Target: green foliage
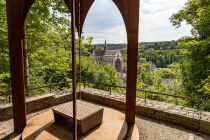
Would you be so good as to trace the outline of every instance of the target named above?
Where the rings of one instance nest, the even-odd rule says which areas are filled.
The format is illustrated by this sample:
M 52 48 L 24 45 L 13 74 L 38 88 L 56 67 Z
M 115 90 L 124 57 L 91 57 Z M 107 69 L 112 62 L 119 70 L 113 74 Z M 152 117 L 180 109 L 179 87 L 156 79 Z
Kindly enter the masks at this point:
M 87 83 L 88 81 L 93 84 L 91 86 L 95 88 L 103 89 L 104 90 L 108 90 L 109 86 L 110 85 L 115 86 L 119 86 L 123 85 L 122 80 L 117 72 L 114 68 L 113 66 L 109 65 L 104 66 L 100 66 L 95 63 L 91 57 L 82 57 L 81 70 L 82 79 L 86 81 Z
M 27 54 L 25 58 L 28 62 L 29 78 L 29 89 L 36 87 L 45 86 L 50 84 L 55 83 L 63 82 L 70 83 L 72 75 L 71 74 L 72 71 L 71 66 L 71 30 L 69 16 L 69 12 L 63 1 L 46 1 L 42 0 L 40 1 L 36 1 L 32 6 L 27 16 L 25 25 L 26 31 L 26 44 Z M 95 47 L 91 45 L 93 37 L 85 38 L 82 36 L 81 40 L 82 62 L 82 79 L 88 79 L 92 81 L 99 81 L 105 84 L 122 85 L 122 81 L 115 69 L 111 66 L 107 66 L 103 67 L 97 65 L 90 56 L 92 52 Z M 1 47 L 0 52 L 0 90 L 10 90 L 9 60 L 8 53 L 7 32 L 6 15 L 5 11 L 6 6 L 4 0 L 0 0 L 0 25 L 1 23 L 0 30 L 0 43 Z M 30 94 L 38 94 L 48 92 L 49 88 L 45 88 L 34 91 L 30 90 Z M 66 85 L 61 85 L 57 86 L 52 86 L 52 90 L 61 89 Z M 107 86 L 103 85 L 99 85 L 95 84 L 94 87 L 98 87 L 103 89 Z M 76 40 L 77 49 L 80 41 Z M 77 68 L 79 68 L 79 63 L 77 57 Z
M 185 38 L 181 40 L 180 41 L 179 45 L 184 47 L 185 49 L 181 54 L 185 57 L 185 61 L 182 64 L 182 82 L 185 90 L 185 94 L 189 96 L 195 97 L 203 99 L 209 99 L 210 97 L 209 87 L 210 65 L 210 42 L 209 44 L 210 38 L 210 0 L 188 0 L 188 1 L 185 6 L 181 10 L 174 14 L 172 16 L 170 19 L 172 23 L 176 28 L 180 27 L 182 22 L 185 21 L 190 25 L 192 26 L 192 31 L 193 38 Z M 197 105 L 193 102 L 188 102 L 191 104 L 196 106 Z M 202 107 L 205 108 L 205 106 Z
M 163 68 L 158 71 L 157 72 L 161 77 L 162 78 L 175 78 L 175 74 L 172 70 L 172 69 L 167 68 Z
M 188 51 L 183 54 L 186 56 L 188 61 L 185 61 L 182 66 L 183 83 L 185 87 L 189 94 L 191 93 L 195 93 L 194 97 L 195 96 L 201 96 L 203 93 L 203 87 L 206 83 L 205 82 L 206 80 L 210 74 L 210 56 L 209 58 L 210 52 L 210 45 L 208 42 L 208 41 L 190 40 L 192 41 L 181 42 L 180 44 L 187 48 Z M 210 96 L 210 93 L 208 93 L 209 94 Z
M 164 93 L 168 94 L 173 95 L 185 96 L 183 92 L 183 88 L 181 79 L 180 78 L 181 72 L 181 68 L 180 64 L 176 63 L 174 63 L 168 66 L 168 68 L 159 68 L 159 69 L 155 71 L 151 71 L 151 64 L 149 63 L 145 63 L 140 65 L 139 64 L 138 70 L 137 89 L 142 89 L 160 93 Z M 154 94 L 137 91 L 137 97 L 144 98 L 150 99 L 154 100 L 163 101 L 176 104 L 179 105 L 183 105 L 191 107 L 193 107 L 190 103 L 189 105 L 187 100 L 177 99 L 172 97 L 161 95 Z
M 192 28 L 192 33 L 196 38 L 198 37 L 202 39 L 205 39 L 209 37 L 210 35 L 210 25 L 209 27 L 210 19 L 210 0 L 188 0 L 188 1 L 182 9 L 176 13 L 172 15 L 172 16 L 170 19 L 173 25 L 178 28 L 179 27 L 180 27 L 182 22 L 185 21 L 190 25 L 194 28 Z
M 204 94 L 208 94 L 209 96 L 210 90 L 210 77 L 209 75 L 207 79 L 206 77 L 206 79 L 202 81 L 202 86 L 203 84 L 202 89 L 204 92 Z
M 181 58 L 179 54 L 181 49 L 181 48 L 177 46 L 177 42 L 173 41 L 168 41 L 164 42 L 146 42 L 140 43 L 139 50 L 139 62 L 142 62 L 145 58 L 147 62 L 151 62 L 155 64 L 158 68 L 164 68 L 171 64 L 175 62 L 181 62 Z
M 5 0 L 0 0 L 0 91 L 6 91 L 10 90 L 10 82 L 9 65 L 8 49 L 7 34 L 7 29 L 6 12 L 6 6 Z
M 69 44 L 71 43 L 70 36 L 71 30 L 69 17 L 67 19 L 68 11 L 63 1 L 56 1 L 56 3 L 51 1 L 46 1 L 42 0 L 40 1 L 36 1 L 32 6 L 27 16 L 26 23 L 26 33 L 27 55 L 25 58 L 28 62 L 29 66 L 29 87 L 31 88 L 39 86 L 43 86 L 47 84 L 60 82 L 64 82 L 69 81 L 69 78 L 65 78 L 71 74 L 69 74 L 70 68 L 70 48 Z
M 138 66 L 137 82 L 138 80 L 137 87 L 142 88 L 146 88 L 156 85 L 158 87 L 160 86 L 161 82 L 160 75 L 159 77 L 151 71 L 151 64 L 149 63 L 145 63 Z
M 7 91 L 11 90 L 10 87 L 10 74 L 8 73 L 1 73 L 0 76 L 0 92 L 3 91 L 7 92 Z

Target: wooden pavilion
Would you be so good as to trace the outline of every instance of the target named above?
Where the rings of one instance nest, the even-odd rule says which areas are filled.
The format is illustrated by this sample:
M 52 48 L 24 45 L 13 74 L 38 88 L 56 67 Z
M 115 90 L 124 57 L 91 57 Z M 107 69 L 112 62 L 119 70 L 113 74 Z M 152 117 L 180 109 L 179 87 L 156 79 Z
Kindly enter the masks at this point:
M 11 76 L 12 96 L 13 109 L 14 129 L 15 133 L 21 133 L 27 126 L 26 114 L 25 93 L 26 95 L 24 76 L 24 59 L 23 54 L 25 38 L 24 24 L 29 10 L 35 1 L 36 0 L 7 0 L 6 4 L 8 27 L 9 51 Z M 139 15 L 139 0 L 112 0 L 119 10 L 123 18 L 125 25 L 127 34 L 128 50 L 127 57 L 128 55 L 127 64 L 127 77 L 126 96 L 126 100 L 125 121 L 127 122 L 128 126 L 132 126 L 135 122 L 136 91 L 137 60 L 138 46 L 138 37 Z M 76 84 L 75 54 L 75 32 L 77 28 L 79 40 L 80 39 L 84 22 L 90 8 L 94 1 L 95 0 L 64 0 L 71 13 L 72 35 L 72 53 L 73 85 L 73 133 L 73 139 L 77 139 L 77 115 Z M 100 6 L 103 7 L 103 5 Z

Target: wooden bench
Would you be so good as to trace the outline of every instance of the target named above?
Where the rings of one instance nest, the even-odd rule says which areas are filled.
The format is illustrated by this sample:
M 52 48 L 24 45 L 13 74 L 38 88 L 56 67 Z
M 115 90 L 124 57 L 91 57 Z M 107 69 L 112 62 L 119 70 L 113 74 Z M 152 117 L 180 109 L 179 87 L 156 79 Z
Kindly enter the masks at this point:
M 102 123 L 103 113 L 103 107 L 93 104 L 84 101 L 78 100 L 77 101 L 77 120 L 78 134 L 83 135 L 94 128 Z M 52 109 L 54 114 L 55 120 L 55 122 L 59 120 L 63 117 L 69 119 L 71 123 L 73 120 L 73 102 L 69 102 L 59 106 Z

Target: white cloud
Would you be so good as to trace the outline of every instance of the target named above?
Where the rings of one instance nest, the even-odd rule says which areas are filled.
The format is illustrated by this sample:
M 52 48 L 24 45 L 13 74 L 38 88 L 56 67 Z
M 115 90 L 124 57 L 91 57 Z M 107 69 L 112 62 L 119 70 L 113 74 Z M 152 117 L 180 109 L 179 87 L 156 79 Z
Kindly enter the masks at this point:
M 179 29 L 175 29 L 171 24 L 169 20 L 169 17 L 183 7 L 187 0 L 141 0 L 140 9 L 140 23 L 139 30 L 140 28 L 139 37 L 139 41 L 151 41 L 170 40 L 174 40 L 179 38 L 183 36 L 190 35 L 190 27 L 185 24 Z M 125 43 L 127 38 L 124 23 L 119 11 L 118 10 L 111 0 L 96 0 L 90 10 L 85 22 L 84 29 L 85 36 L 90 36 L 94 37 L 94 43 L 103 43 L 106 38 L 108 43 Z

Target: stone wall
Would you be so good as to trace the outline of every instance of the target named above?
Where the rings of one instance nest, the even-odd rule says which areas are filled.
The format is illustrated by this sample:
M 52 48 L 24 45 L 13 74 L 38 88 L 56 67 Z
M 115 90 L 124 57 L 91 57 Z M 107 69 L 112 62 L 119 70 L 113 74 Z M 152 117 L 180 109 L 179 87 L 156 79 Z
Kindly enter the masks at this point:
M 47 108 L 51 107 L 52 106 L 64 103 L 69 101 L 72 100 L 72 94 L 69 93 L 71 92 L 63 92 L 61 93 L 52 93 L 39 96 L 27 98 L 26 101 L 26 112 L 27 114 L 33 112 Z M 11 103 L 9 104 L 4 104 L 0 105 L 0 121 L 3 120 L 12 118 L 12 105 Z
M 198 131 L 202 132 L 202 133 L 210 135 L 210 112 L 199 111 L 194 109 L 189 108 L 180 106 L 178 106 L 171 104 L 157 101 L 147 100 L 145 103 L 145 100 L 141 99 L 137 99 L 136 104 L 136 114 L 147 117 L 172 123 L 188 128 Z M 104 105 L 125 111 L 125 96 L 123 95 L 110 95 L 109 92 L 99 90 L 95 89 L 83 89 L 82 92 L 82 98 L 86 100 L 98 103 Z

